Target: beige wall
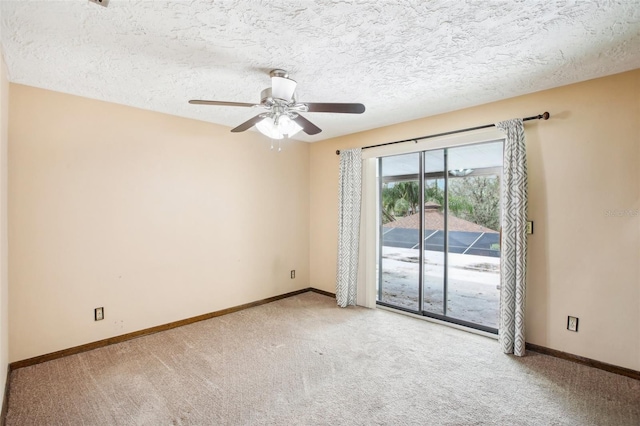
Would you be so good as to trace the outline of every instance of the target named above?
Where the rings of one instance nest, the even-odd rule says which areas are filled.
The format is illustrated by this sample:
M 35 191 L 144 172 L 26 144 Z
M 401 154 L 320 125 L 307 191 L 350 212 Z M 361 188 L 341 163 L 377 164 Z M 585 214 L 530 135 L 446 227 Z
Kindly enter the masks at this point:
M 10 85 L 9 166 L 10 362 L 19 360 L 309 287 L 309 194 L 309 144 L 286 141 L 281 152 L 270 151 L 268 140 L 256 133 L 231 134 L 228 128 L 206 123 L 14 84 Z M 93 322 L 93 308 L 105 306 L 105 321 Z M 297 269 L 296 279 L 290 279 L 290 269 Z
M 9 86 L 4 59 L 0 50 L 0 389 L 4 390 L 9 359 L 9 345 L 8 336 L 9 332 L 8 299 L 8 264 L 7 197 L 8 125 L 9 97 Z
M 604 211 L 640 209 L 640 70 L 312 144 L 288 142 L 281 153 L 269 151 L 267 141 L 257 134 L 230 135 L 224 127 L 18 85 L 11 85 L 9 136 L 9 277 L 11 296 L 9 361 L 15 361 L 310 286 L 335 291 L 338 157 L 334 150 L 397 140 L 550 111 L 552 120 L 526 123 L 530 180 L 530 218 L 535 221 L 536 234 L 530 236 L 527 305 L 527 338 L 530 342 L 640 371 L 640 218 L 636 216 L 608 217 Z M 566 315 L 580 316 L 580 333 L 566 331 Z M 6 315 L 6 279 L 2 278 L 0 315 Z M 105 306 L 106 320 L 93 322 L 93 307 Z M 1 98 L 6 121 L 7 83 L 3 74 Z M 289 269 L 297 269 L 297 279 L 289 280 Z
M 527 341 L 536 344 L 640 371 L 640 216 L 608 217 L 605 210 L 640 209 L 640 69 L 630 72 L 409 122 L 312 144 L 310 156 L 311 214 L 310 281 L 312 286 L 329 291 L 335 290 L 337 223 L 337 183 L 339 159 L 334 150 L 386 142 L 490 123 L 510 118 L 534 115 L 549 110 L 552 120 L 528 122 L 525 127 L 528 148 L 530 219 L 535 221 L 535 234 L 529 237 L 529 252 L 526 327 Z M 580 317 L 579 333 L 573 333 L 566 330 L 567 315 Z

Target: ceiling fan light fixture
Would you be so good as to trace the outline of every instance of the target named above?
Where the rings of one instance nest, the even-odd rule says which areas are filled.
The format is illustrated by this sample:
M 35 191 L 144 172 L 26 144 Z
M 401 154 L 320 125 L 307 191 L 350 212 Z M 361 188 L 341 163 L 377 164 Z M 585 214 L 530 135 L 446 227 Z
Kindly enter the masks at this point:
M 297 122 L 293 121 L 290 117 L 286 115 L 282 115 L 279 120 L 278 127 L 281 132 L 289 137 L 291 137 L 295 135 L 303 129 Z
M 286 115 L 280 115 L 276 123 L 274 116 L 268 116 L 256 124 L 256 128 L 263 134 L 268 137 L 274 139 L 282 139 L 285 137 L 291 137 L 301 131 L 302 127 L 288 116 Z

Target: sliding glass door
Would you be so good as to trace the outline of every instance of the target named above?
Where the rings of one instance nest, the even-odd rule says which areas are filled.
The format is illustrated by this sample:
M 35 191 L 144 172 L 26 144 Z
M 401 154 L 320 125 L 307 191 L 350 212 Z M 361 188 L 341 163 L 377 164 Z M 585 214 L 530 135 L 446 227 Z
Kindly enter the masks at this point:
M 499 234 L 500 212 L 500 180 L 502 168 L 502 141 L 413 153 L 379 158 L 380 217 L 378 303 L 388 306 L 496 333 L 498 327 L 500 263 Z

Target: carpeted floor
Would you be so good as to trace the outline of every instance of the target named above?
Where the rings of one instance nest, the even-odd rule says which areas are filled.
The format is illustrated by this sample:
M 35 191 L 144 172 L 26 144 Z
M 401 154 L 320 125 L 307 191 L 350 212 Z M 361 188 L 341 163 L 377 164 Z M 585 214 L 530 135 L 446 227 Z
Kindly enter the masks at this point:
M 318 425 L 403 425 L 640 425 L 640 381 L 535 353 L 521 359 L 501 354 L 496 340 L 382 310 L 336 307 L 334 299 L 310 292 L 276 302 L 12 372 L 7 425 Z

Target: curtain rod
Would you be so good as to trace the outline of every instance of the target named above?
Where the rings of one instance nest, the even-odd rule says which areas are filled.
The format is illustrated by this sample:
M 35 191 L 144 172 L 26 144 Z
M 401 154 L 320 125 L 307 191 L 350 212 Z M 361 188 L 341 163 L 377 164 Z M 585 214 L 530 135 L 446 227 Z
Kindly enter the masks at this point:
M 417 142 L 419 140 L 460 133 L 482 129 L 486 128 L 495 127 L 495 124 L 488 124 L 479 126 L 462 129 L 441 133 L 423 136 L 420 137 L 385 143 L 367 146 L 366 146 L 361 149 L 366 149 L 383 146 L 396 144 L 400 143 L 411 142 Z M 536 120 L 540 119 L 547 120 L 550 118 L 549 112 L 545 112 L 539 115 L 523 118 L 523 121 Z M 336 154 L 339 155 L 341 150 L 336 150 Z

